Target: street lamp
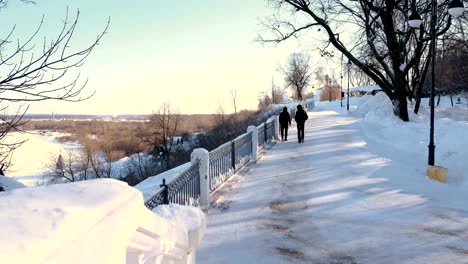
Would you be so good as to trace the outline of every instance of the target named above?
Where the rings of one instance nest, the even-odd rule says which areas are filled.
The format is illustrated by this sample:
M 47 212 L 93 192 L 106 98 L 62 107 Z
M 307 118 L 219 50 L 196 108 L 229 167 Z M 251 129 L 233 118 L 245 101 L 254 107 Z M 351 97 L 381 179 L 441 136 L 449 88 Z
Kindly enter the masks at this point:
M 342 87 L 343 79 L 343 75 L 341 75 L 340 94 L 340 107 L 343 107 L 343 94 Z
M 349 102 L 350 90 L 349 92 L 350 86 L 350 69 L 352 64 L 350 60 L 349 60 L 347 64 L 348 77 L 347 94 L 347 111 L 349 111 Z
M 341 77 L 340 86 L 340 107 L 343 107 L 343 93 L 342 89 L 343 81 L 343 54 L 341 54 L 341 66 L 340 73 Z
M 434 166 L 435 162 L 435 155 L 434 132 L 434 112 L 435 80 L 435 73 L 436 33 L 435 26 L 437 18 L 437 0 L 432 0 L 431 26 L 430 30 L 431 40 L 431 55 L 432 65 L 431 74 L 432 82 L 431 80 L 430 102 L 431 110 L 430 119 L 430 138 L 428 148 L 429 148 L 428 163 L 429 165 Z M 459 0 L 453 0 L 448 4 L 449 9 L 448 11 L 450 15 L 457 17 L 461 16 L 464 11 L 464 7 L 463 3 Z M 417 12 L 416 8 L 414 7 L 408 21 L 409 26 L 413 28 L 419 28 L 422 22 L 422 18 Z

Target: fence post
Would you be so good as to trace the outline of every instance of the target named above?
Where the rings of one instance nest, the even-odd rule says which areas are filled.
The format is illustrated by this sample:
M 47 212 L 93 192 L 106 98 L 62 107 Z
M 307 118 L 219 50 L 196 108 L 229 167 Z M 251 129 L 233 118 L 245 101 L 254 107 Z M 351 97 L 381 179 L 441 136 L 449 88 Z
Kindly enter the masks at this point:
M 268 139 L 267 134 L 267 122 L 264 122 L 264 129 L 265 127 L 264 132 L 264 145 L 266 145 L 268 141 L 266 140 Z
M 274 136 L 275 140 L 279 140 L 279 116 L 277 115 L 273 116 L 275 117 L 274 124 Z
M 234 171 L 235 171 L 236 164 L 235 147 L 235 141 L 234 139 L 231 143 L 231 166 Z
M 159 187 L 164 188 L 163 191 L 163 200 L 163 204 L 169 204 L 169 197 L 168 186 L 166 185 L 166 181 L 164 177 L 162 180 L 162 184 L 159 185 L 161 186 Z
M 251 159 L 255 162 L 257 162 L 258 158 L 258 128 L 255 126 L 249 126 L 247 130 L 247 132 L 251 132 L 252 134 L 252 157 Z
M 194 149 L 191 155 L 191 160 L 192 164 L 199 162 L 200 186 L 200 209 L 204 210 L 208 209 L 210 203 L 209 172 L 209 153 L 206 149 L 200 148 L 196 148 L 198 149 Z

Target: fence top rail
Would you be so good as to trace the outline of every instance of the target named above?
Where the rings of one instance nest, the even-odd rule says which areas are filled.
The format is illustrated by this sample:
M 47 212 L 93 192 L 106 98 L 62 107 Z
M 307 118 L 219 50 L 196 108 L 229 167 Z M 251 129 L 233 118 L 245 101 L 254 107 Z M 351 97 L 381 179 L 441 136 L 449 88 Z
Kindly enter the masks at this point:
M 164 172 L 148 178 L 138 184 L 134 187 L 142 192 L 144 197 L 144 200 L 147 201 L 155 195 L 160 189 L 159 187 L 162 182 L 162 179 L 166 179 L 166 184 L 168 184 L 191 167 L 192 166 L 191 162 L 188 162 Z
M 200 162 L 198 161 L 196 162 L 186 170 L 179 175 L 169 183 L 167 184 L 169 188 L 170 188 L 175 185 L 178 185 L 180 180 L 185 180 L 183 179 L 195 173 L 199 173 L 199 168 Z
M 275 121 L 276 117 L 277 116 L 272 116 L 268 118 L 266 122 L 267 123 L 271 123 Z
M 243 144 L 247 142 L 251 139 L 252 132 L 247 132 L 249 133 L 246 133 L 238 137 L 234 140 L 235 144 Z
M 251 136 L 252 132 L 249 132 L 245 133 L 235 138 L 234 141 L 239 141 L 247 137 Z
M 226 142 L 215 149 L 209 152 L 210 157 L 212 157 L 213 158 L 218 156 L 225 152 L 230 152 L 231 148 L 231 142 Z

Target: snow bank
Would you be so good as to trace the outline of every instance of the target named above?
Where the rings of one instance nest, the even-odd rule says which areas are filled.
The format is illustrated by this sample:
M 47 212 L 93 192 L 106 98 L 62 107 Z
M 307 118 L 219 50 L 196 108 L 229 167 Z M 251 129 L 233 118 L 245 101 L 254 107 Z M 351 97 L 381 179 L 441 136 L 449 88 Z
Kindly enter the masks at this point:
M 429 137 L 429 130 L 430 108 L 427 106 L 428 102 L 428 98 L 423 99 L 421 103 L 420 109 L 417 115 L 413 113 L 412 105 L 409 103 L 409 114 L 410 122 L 403 122 L 393 114 L 393 106 L 391 102 L 384 93 L 379 93 L 374 96 L 367 95 L 353 101 L 356 105 L 355 111 L 351 114 L 364 115 L 361 125 L 367 139 L 386 148 L 388 153 L 392 152 L 399 153 L 398 155 L 407 159 L 415 161 L 414 158 L 427 157 Z M 442 97 L 440 106 L 436 107 L 435 118 L 435 127 L 436 165 L 443 166 L 449 168 L 449 184 L 457 185 L 463 182 L 468 185 L 468 167 L 463 157 L 468 157 L 468 136 L 468 108 L 461 105 L 456 105 L 452 107 L 448 97 Z
M 153 209 L 154 213 L 183 229 L 188 231 L 188 235 L 189 243 L 192 248 L 198 247 L 206 229 L 206 218 L 204 214 L 198 207 L 184 206 L 179 205 L 175 204 L 170 204 L 168 205 L 161 205 Z
M 0 174 L 0 186 L 2 186 L 5 191 L 13 190 L 14 189 L 27 187 L 25 185 L 15 180 L 14 178 L 6 176 L 1 176 Z
M 148 178 L 138 184 L 134 187 L 139 190 L 143 193 L 144 200 L 146 201 L 159 191 L 160 187 L 159 187 L 163 179 L 165 179 L 167 184 L 173 180 L 179 175 L 187 170 L 191 165 L 191 161 L 174 168 L 157 175 Z
M 375 90 L 381 90 L 381 88 L 379 86 L 375 85 L 370 85 L 368 86 L 363 86 L 353 87 L 349 88 L 349 91 L 352 92 L 356 91 L 371 92 Z M 343 88 L 343 92 L 347 92 L 347 89 Z
M 420 169 L 427 163 L 429 134 L 430 107 L 428 106 L 429 98 L 422 98 L 418 114 L 413 114 L 414 103 L 408 102 L 408 111 L 410 122 L 404 122 L 394 115 L 392 101 L 382 91 L 374 96 L 370 95 L 349 98 L 350 106 L 350 111 L 346 111 L 347 98 L 343 98 L 343 107 L 339 100 L 330 102 L 318 102 L 315 107 L 315 111 L 333 111 L 339 114 L 362 117 L 362 122 L 358 122 L 367 143 L 372 144 L 379 153 L 406 163 L 411 162 Z M 468 111 L 468 107 L 463 103 L 451 105 L 450 96 L 441 97 L 439 106 L 435 108 L 435 129 L 436 165 L 447 167 L 449 171 L 449 185 L 468 184 L 468 166 L 463 158 L 468 156 Z M 454 104 L 458 97 L 454 96 Z
M 100 179 L 67 184 L 59 184 L 47 186 L 18 189 L 0 193 L 0 247 L 3 251 L 0 255 L 0 263 L 92 263 L 109 264 L 138 263 L 141 256 L 153 261 L 164 259 L 169 255 L 184 258 L 188 256 L 193 259 L 196 248 L 200 243 L 206 228 L 206 219 L 202 211 L 198 208 L 176 205 L 160 206 L 154 209 L 155 215 L 144 206 L 142 193 L 123 182 L 111 179 Z
M 124 263 L 125 257 L 125 250 L 138 225 L 139 218 L 146 209 L 143 205 L 143 197 L 139 191 L 122 182 L 108 179 L 90 181 L 67 184 L 60 184 L 44 187 L 26 188 L 0 193 L 0 247 L 3 251 L 0 255 L 0 263 Z

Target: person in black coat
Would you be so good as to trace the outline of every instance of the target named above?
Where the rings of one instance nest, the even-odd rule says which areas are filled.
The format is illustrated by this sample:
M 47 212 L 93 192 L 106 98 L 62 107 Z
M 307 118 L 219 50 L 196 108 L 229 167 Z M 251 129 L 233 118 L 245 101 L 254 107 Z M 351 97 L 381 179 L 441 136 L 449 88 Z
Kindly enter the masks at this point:
M 304 141 L 304 126 L 305 122 L 308 118 L 307 112 L 304 111 L 301 105 L 298 105 L 297 107 L 297 111 L 294 118 L 296 122 L 297 126 L 298 137 L 298 141 L 299 143 L 303 143 Z
M 289 113 L 287 107 L 284 107 L 282 112 L 280 113 L 279 118 L 280 127 L 281 131 L 281 135 L 282 141 L 287 141 L 288 132 L 288 128 L 291 124 L 291 118 Z

